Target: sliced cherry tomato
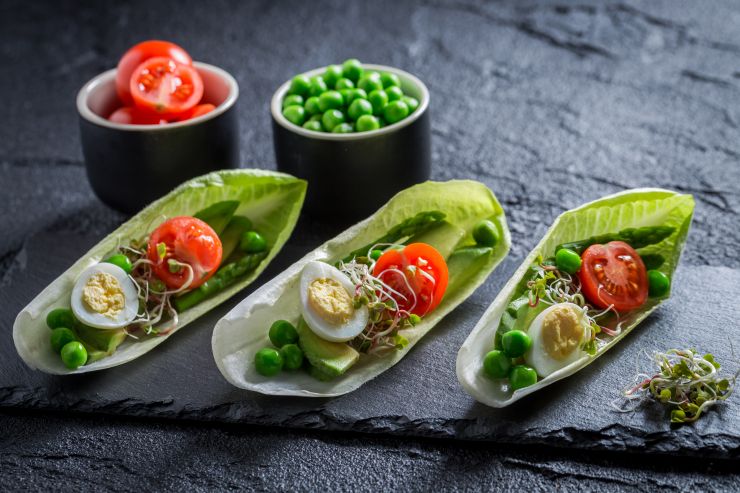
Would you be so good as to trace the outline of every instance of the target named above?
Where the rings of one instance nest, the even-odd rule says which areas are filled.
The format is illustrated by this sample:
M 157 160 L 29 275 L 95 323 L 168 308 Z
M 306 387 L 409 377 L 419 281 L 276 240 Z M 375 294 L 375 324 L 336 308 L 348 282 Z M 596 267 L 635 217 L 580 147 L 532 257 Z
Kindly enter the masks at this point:
M 198 117 L 206 114 L 214 110 L 215 106 L 212 104 L 199 104 L 192 108 L 192 109 L 181 114 L 176 118 L 176 121 L 183 121 Z
M 130 85 L 131 92 L 135 105 L 142 109 L 162 115 L 175 116 L 191 109 L 199 103 L 202 97 L 204 88 L 202 80 L 196 69 L 191 66 L 178 64 L 170 58 L 156 57 L 145 61 L 135 69 L 131 76 Z
M 401 310 L 405 310 L 417 315 L 422 316 L 431 311 L 440 303 L 445 293 L 448 283 L 448 269 L 444 257 L 433 247 L 424 243 L 414 243 L 408 245 L 402 250 L 389 250 L 379 257 L 373 269 L 373 275 L 378 277 L 392 288 L 402 294 L 406 299 L 396 299 Z
M 123 107 L 114 111 L 108 118 L 111 122 L 126 124 L 165 124 L 169 122 L 159 115 L 140 110 L 134 107 Z
M 153 264 L 154 273 L 171 289 L 178 289 L 188 280 L 188 269 L 184 267 L 179 268 L 172 260 L 190 265 L 193 270 L 194 276 L 189 288 L 196 288 L 211 277 L 219 267 L 222 257 L 222 245 L 220 239 L 213 229 L 205 222 L 197 218 L 186 216 L 180 216 L 168 220 L 161 224 L 150 236 L 147 252 L 147 257 Z
M 612 305 L 618 312 L 630 311 L 644 304 L 648 296 L 648 283 L 646 269 L 642 260 L 638 253 L 626 243 L 621 241 L 613 241 L 604 245 L 598 244 L 592 245 L 585 250 L 582 255 L 582 265 L 577 274 L 580 280 L 583 292 L 588 301 L 597 307 L 605 309 Z
M 133 101 L 130 88 L 130 80 L 134 71 L 138 66 L 149 58 L 158 57 L 167 57 L 172 59 L 179 64 L 188 65 L 192 65 L 192 60 L 190 56 L 184 49 L 177 45 L 166 41 L 152 40 L 142 42 L 134 46 L 127 51 L 120 60 L 117 67 L 116 80 L 116 87 L 117 93 L 121 101 L 125 105 L 132 105 Z

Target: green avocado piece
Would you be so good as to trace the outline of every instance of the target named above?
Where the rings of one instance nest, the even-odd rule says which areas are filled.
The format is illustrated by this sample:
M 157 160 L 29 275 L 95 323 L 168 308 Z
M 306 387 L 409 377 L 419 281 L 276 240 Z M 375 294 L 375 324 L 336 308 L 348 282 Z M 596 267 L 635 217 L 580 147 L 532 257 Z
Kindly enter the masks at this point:
M 528 310 L 529 306 L 529 298 L 526 294 L 515 299 L 510 302 L 506 309 L 509 314 L 515 319 L 520 317 L 524 313 Z
M 301 317 L 296 327 L 299 337 L 298 344 L 311 365 L 311 374 L 321 380 L 329 380 L 341 375 L 357 362 L 360 354 L 346 343 L 326 341 L 315 334 Z
M 224 229 L 219 235 L 222 245 L 222 260 L 221 264 L 223 265 L 229 257 L 235 250 L 239 244 L 241 238 L 244 233 L 252 228 L 252 223 L 246 216 L 233 216 Z
M 447 263 L 449 275 L 449 281 L 446 293 L 453 293 L 468 281 L 470 277 L 482 269 L 489 260 L 493 252 L 493 248 L 489 247 L 465 247 L 454 251 L 447 259 Z
M 101 329 L 93 328 L 80 323 L 75 326 L 74 330 L 78 338 L 88 352 L 88 357 L 86 365 L 111 355 L 126 338 L 127 336 L 124 328 L 116 329 Z
M 239 206 L 240 202 L 234 200 L 217 202 L 206 208 L 199 211 L 192 216 L 202 220 L 205 222 L 220 236 L 223 231 L 232 218 L 236 210 Z

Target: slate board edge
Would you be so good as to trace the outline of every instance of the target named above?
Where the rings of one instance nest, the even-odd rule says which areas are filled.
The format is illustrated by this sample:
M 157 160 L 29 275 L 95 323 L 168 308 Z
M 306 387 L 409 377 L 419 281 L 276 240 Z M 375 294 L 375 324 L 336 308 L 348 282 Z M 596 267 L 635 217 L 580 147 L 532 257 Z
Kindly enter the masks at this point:
M 690 425 L 673 428 L 662 432 L 644 433 L 637 428 L 615 423 L 599 430 L 586 430 L 576 427 L 566 427 L 542 433 L 535 428 L 528 429 L 526 433 L 490 433 L 482 419 L 428 419 L 410 420 L 403 416 L 377 416 L 354 421 L 341 419 L 320 409 L 302 412 L 284 420 L 271 419 L 271 415 L 247 416 L 239 415 L 239 403 L 224 403 L 208 408 L 174 407 L 172 398 L 148 402 L 135 399 L 114 400 L 94 402 L 87 399 L 68 402 L 63 394 L 49 397 L 44 395 L 43 388 L 35 389 L 23 386 L 0 387 L 0 409 L 31 409 L 44 412 L 61 411 L 77 414 L 92 414 L 223 423 L 272 427 L 300 430 L 319 430 L 323 431 L 485 442 L 523 446 L 542 446 L 571 449 L 694 457 L 709 459 L 734 460 L 740 459 L 740 438 L 729 434 L 702 434 Z M 685 445 L 689 442 L 694 442 L 690 448 Z

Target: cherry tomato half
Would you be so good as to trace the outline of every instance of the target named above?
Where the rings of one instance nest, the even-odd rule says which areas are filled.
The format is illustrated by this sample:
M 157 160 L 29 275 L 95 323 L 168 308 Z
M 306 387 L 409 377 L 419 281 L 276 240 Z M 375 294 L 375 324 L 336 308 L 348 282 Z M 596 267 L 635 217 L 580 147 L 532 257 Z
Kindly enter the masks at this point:
M 214 110 L 215 106 L 212 104 L 198 104 L 190 110 L 178 115 L 175 121 L 183 121 L 199 117 L 204 115 Z
M 403 250 L 388 250 L 380 256 L 373 269 L 373 275 L 378 277 L 392 288 L 402 294 L 406 299 L 397 299 L 400 309 L 409 311 L 414 314 L 422 316 L 431 311 L 441 302 L 448 284 L 448 269 L 444 257 L 433 247 L 424 243 L 415 243 L 407 245 Z M 416 298 L 416 303 L 414 307 L 414 294 Z M 409 285 L 413 292 L 409 293 Z M 405 281 L 401 276 L 405 276 Z
M 167 261 L 171 259 L 188 264 L 192 267 L 194 274 L 193 281 L 188 288 L 196 288 L 211 277 L 219 267 L 222 257 L 222 244 L 217 234 L 208 224 L 197 218 L 186 216 L 180 216 L 168 220 L 161 224 L 150 236 L 147 252 L 147 257 L 153 264 L 154 273 L 171 289 L 178 289 L 185 283 L 188 277 L 187 268 L 179 268 Z M 164 244 L 164 250 L 160 245 Z
M 595 306 L 601 308 L 607 308 L 611 305 L 619 312 L 627 311 L 640 307 L 646 300 L 648 296 L 648 283 L 646 269 L 642 260 L 638 253 L 625 242 L 613 241 L 604 245 L 598 244 L 592 245 L 585 250 L 582 255 L 582 265 L 577 274 L 580 280 L 585 297 Z
M 196 70 L 191 66 L 178 64 L 170 58 L 156 57 L 145 61 L 135 69 L 131 76 L 130 85 L 131 94 L 137 107 L 160 115 L 175 116 L 191 109 L 199 103 L 202 97 L 204 88 L 202 79 Z
M 128 50 L 119 61 L 116 74 L 116 87 L 117 93 L 121 101 L 125 105 L 132 105 L 133 101 L 130 88 L 130 80 L 133 73 L 136 68 L 149 58 L 158 57 L 167 57 L 182 65 L 192 65 L 192 60 L 189 54 L 181 47 L 171 42 L 155 40 L 150 40 L 139 43 Z
M 159 115 L 140 110 L 134 107 L 123 107 L 114 111 L 108 118 L 109 121 L 124 124 L 148 124 L 165 124 L 169 122 Z

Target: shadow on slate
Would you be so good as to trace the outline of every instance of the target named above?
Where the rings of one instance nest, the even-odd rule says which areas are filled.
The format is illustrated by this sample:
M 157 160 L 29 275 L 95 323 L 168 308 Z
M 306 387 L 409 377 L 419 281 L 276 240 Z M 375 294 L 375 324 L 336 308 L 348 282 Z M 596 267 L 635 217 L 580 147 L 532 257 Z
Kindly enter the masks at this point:
M 719 361 L 733 369 L 733 359 L 727 328 L 736 326 L 735 314 L 740 312 L 740 301 L 724 295 L 740 284 L 740 271 L 719 267 L 681 267 L 676 275 L 673 298 L 620 344 L 580 372 L 504 409 L 493 409 L 477 403 L 460 388 L 455 375 L 456 352 L 481 315 L 522 260 L 509 257 L 476 293 L 448 316 L 397 365 L 353 393 L 331 399 L 273 397 L 247 392 L 231 386 L 221 377 L 211 356 L 210 343 L 213 325 L 241 299 L 337 231 L 305 223 L 256 283 L 188 326 L 164 344 L 131 363 L 91 374 L 68 377 L 51 376 L 28 369 L 16 354 L 12 339 L 12 322 L 19 310 L 100 238 L 63 233 L 34 235 L 25 245 L 26 261 L 12 272 L 11 282 L 0 288 L 3 305 L 0 356 L 5 363 L 0 380 L 0 407 L 41 409 L 147 417 L 254 424 L 285 427 L 418 436 L 593 449 L 737 458 L 740 454 L 740 408 L 733 399 L 711 411 L 695 425 L 672 429 L 660 405 L 648 404 L 631 413 L 617 414 L 610 405 L 639 369 L 649 371 L 649 362 L 642 351 L 687 346 L 712 350 Z M 58 245 L 54 255 L 47 255 L 49 244 Z M 717 299 L 726 300 L 715 310 L 711 309 Z

